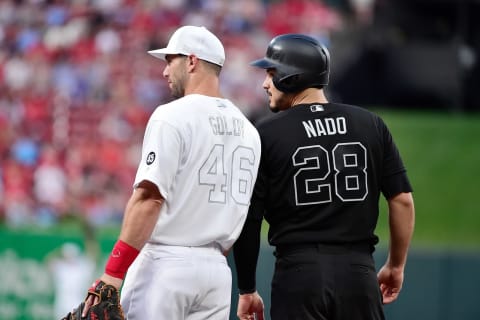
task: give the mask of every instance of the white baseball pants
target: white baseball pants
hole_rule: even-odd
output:
[[[229,319],[231,296],[232,276],[226,258],[218,247],[214,245],[201,247],[187,247],[147,244],[143,249],[129,269],[121,293],[121,302],[127,320],[155,320],[159,319],[180,320],[225,320]]]

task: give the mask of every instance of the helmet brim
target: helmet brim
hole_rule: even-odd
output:
[[[277,67],[277,63],[267,58],[264,58],[260,59],[250,62],[250,65],[253,66],[264,69],[275,68]]]
[[[278,61],[270,59],[266,57],[265,58],[259,59],[251,62],[250,65],[260,68],[265,69],[274,69],[281,73],[282,75],[280,76],[290,75],[288,76],[299,74],[303,72],[297,68],[290,66],[285,65],[281,65]]]

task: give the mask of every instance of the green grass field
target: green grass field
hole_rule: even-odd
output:
[[[470,249],[480,248],[480,211],[476,202],[480,192],[480,115],[468,115],[426,112],[377,110],[389,127],[401,152],[413,186],[416,209],[416,227],[412,247],[418,247],[465,248]],[[388,238],[385,206],[384,204],[378,229],[383,245]]]

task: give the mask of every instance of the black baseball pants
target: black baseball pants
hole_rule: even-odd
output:
[[[384,320],[383,306],[373,258],[370,248],[356,248],[322,245],[303,245],[286,248],[278,247],[275,252],[276,260],[271,291],[271,320]]]

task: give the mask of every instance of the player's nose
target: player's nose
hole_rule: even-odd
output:
[[[265,77],[264,82],[263,80],[262,86],[265,90],[269,89],[270,85],[270,79],[267,75],[267,77]]]
[[[169,71],[168,64],[164,69],[162,75],[164,76],[162,77],[168,78],[169,76]]]

